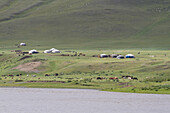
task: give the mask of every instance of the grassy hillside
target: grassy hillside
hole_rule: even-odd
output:
[[[55,47],[60,49],[64,48],[65,49],[69,48],[72,49],[114,49],[137,48],[147,48],[166,49],[170,49],[169,43],[170,41],[170,0],[141,0],[143,1],[135,0],[4,0],[0,2],[0,49],[13,48],[15,44],[22,42],[29,44],[29,48],[36,48],[43,49],[49,47]]]

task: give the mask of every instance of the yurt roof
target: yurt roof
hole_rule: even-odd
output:
[[[128,54],[125,56],[135,56],[132,54]]]
[[[111,56],[118,56],[118,54],[111,54]]]
[[[103,55],[107,55],[105,54],[99,54],[102,56]]]
[[[123,55],[119,55],[118,57],[125,57]]]

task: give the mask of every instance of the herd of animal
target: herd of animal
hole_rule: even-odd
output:
[[[78,54],[76,51],[74,55],[70,54],[62,54],[59,56],[86,56],[86,54],[80,53]]]
[[[97,80],[102,80],[106,79],[107,81],[107,79],[115,81],[119,81],[120,78],[116,77],[108,77],[110,78],[102,77],[97,77]],[[133,76],[128,75],[126,76],[121,76],[122,79],[137,80],[139,79],[137,77],[133,77]]]
[[[112,80],[118,82],[119,82],[119,79],[125,79],[134,80],[138,80],[138,78],[133,76],[127,75],[126,76],[122,76],[118,78],[119,77],[96,77],[96,80]],[[24,76],[21,74],[12,75],[14,74],[8,74],[10,75],[1,75],[1,77],[5,77],[6,80],[8,76],[9,77],[12,77],[12,80],[14,76],[19,77]],[[43,76],[47,77],[54,76],[64,75],[64,73],[56,73],[54,74],[46,74]],[[31,76],[32,77],[38,77],[35,75],[26,75],[27,77]],[[38,79],[40,79],[39,77]]]
[[[1,77],[16,77],[14,76],[19,77],[20,77],[24,74],[19,74],[13,75],[15,74],[10,74],[8,75],[1,75]],[[36,75],[31,75],[32,77],[36,77]],[[29,75],[26,76],[29,77]]]

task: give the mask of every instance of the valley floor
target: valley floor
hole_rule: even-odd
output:
[[[20,87],[43,88],[74,88],[93,89],[97,89],[105,91],[123,92],[144,93],[170,94],[170,51],[160,50],[155,50],[151,51],[147,50],[78,50],[74,51],[62,50],[62,53],[52,54],[53,53],[47,54],[41,53],[44,51],[39,51],[39,54],[25,55],[19,55],[14,52],[10,52],[10,50],[0,51],[2,53],[0,56],[0,87]],[[106,58],[98,58],[97,56],[100,54],[107,54],[109,55],[114,54],[118,54],[125,55],[130,53],[136,56],[132,59],[128,59]]]

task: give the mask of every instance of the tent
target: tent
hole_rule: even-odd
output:
[[[20,43],[20,46],[26,46],[26,43]]]
[[[35,54],[39,53],[37,50],[33,49],[34,50],[30,50],[29,53],[30,54]]]
[[[51,51],[53,52],[51,53],[61,53],[59,50],[55,49]]]
[[[56,50],[55,48],[52,48],[50,49],[51,51]]]
[[[44,53],[51,53],[51,51],[49,50],[45,50]]]
[[[117,54],[111,54],[110,57],[113,58],[118,58],[116,57],[120,55]]]
[[[128,54],[127,53],[126,58],[134,58],[136,57],[132,54]]]
[[[62,52],[54,48],[52,48],[49,50],[53,53],[60,53]]]
[[[105,54],[104,54],[100,54],[99,57],[101,58],[105,58],[109,56]]]
[[[122,55],[117,56],[118,59],[124,59],[124,56]]]

